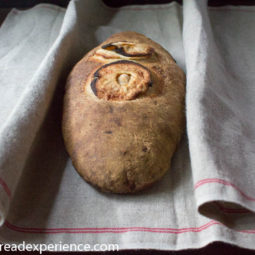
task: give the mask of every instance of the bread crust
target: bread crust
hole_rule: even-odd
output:
[[[129,31],[112,35],[107,40],[91,51],[75,65],[68,78],[64,100],[62,128],[65,145],[74,165],[79,174],[88,182],[94,185],[103,191],[108,191],[116,193],[133,193],[144,189],[160,179],[170,167],[171,158],[180,140],[185,124],[184,102],[185,94],[185,74],[177,65],[169,53],[158,44],[141,34]],[[143,53],[139,59],[120,55],[121,59],[133,61],[143,66],[151,72],[152,78],[152,85],[142,94],[128,100],[110,100],[98,98],[90,87],[94,72],[106,64],[117,60],[113,52],[113,58],[97,56],[98,52],[102,55],[101,50],[104,45],[122,41],[148,45],[153,49],[153,54],[146,58]]]

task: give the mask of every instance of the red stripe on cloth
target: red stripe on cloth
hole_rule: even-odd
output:
[[[200,232],[212,226],[217,225],[225,225],[221,223],[213,220],[212,220],[207,223],[199,227],[179,228],[154,228],[142,227],[110,228],[33,228],[19,227],[12,224],[5,220],[5,226],[10,229],[14,231],[26,233],[47,234],[59,234],[63,233],[70,234],[93,233],[114,233],[139,232],[146,232],[159,233],[176,234],[180,234],[190,232]],[[255,228],[250,230],[232,230],[237,232],[251,234],[255,234]]]
[[[208,228],[213,225],[222,224],[213,220],[199,227],[181,228],[180,229],[174,228],[154,228],[142,227],[110,228],[33,228],[19,227],[12,224],[7,221],[5,221],[5,226],[10,229],[18,232],[31,233],[47,234],[68,233],[116,233],[137,232],[147,232],[162,233],[179,234],[189,232],[200,232]]]
[[[234,184],[230,182],[226,181],[222,179],[214,178],[209,178],[207,179],[203,179],[199,181],[195,184],[194,189],[196,189],[205,184],[212,183],[218,183],[222,184],[226,186],[230,186],[232,187],[239,192],[242,196],[248,200],[253,201],[255,201],[255,198],[251,197],[246,194],[238,187]]]
[[[121,230],[138,229],[143,229],[164,230],[174,230],[174,231],[179,230],[181,229],[171,228],[159,228],[141,227],[123,227],[111,228],[107,227],[109,228],[47,228],[46,230],[52,231],[59,230],[114,230]],[[21,227],[17,227],[6,221],[6,225],[17,228],[22,229],[29,230],[42,231],[46,229],[44,228],[35,228]],[[194,228],[190,227],[192,228],[183,228],[180,230],[195,230],[200,228]],[[205,224],[200,227],[205,227],[209,224],[210,224],[215,221],[211,221]]]
[[[10,199],[11,196],[11,191],[5,181],[0,177],[0,186],[2,186],[4,190]]]

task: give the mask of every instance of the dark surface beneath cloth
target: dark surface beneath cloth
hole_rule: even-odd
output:
[[[250,250],[241,248],[221,242],[214,242],[204,247],[199,249],[178,251],[170,251],[148,250],[126,250],[118,251],[96,252],[86,252],[87,255],[213,255],[217,254],[224,255],[255,255],[255,251]],[[0,0],[0,27],[11,8],[29,8],[39,3],[49,3],[58,5],[64,7],[66,7],[69,1],[70,0]],[[138,4],[162,4],[172,2],[174,2],[170,0],[103,0],[105,4],[106,4],[112,7],[118,7],[127,5]],[[235,5],[255,5],[255,0],[209,0],[208,5],[212,6]],[[56,252],[44,252],[43,254],[51,255],[54,254],[60,254]],[[74,254],[82,254],[85,252],[74,252]],[[61,254],[70,254],[70,252],[61,252]],[[30,254],[40,254],[37,252],[30,252]],[[182,4],[182,0],[175,1]],[[86,240],[83,241],[86,243]]]
[[[60,6],[65,7],[67,6],[70,0],[0,0],[0,8],[28,8],[33,6],[39,3],[48,3],[55,4]],[[161,4],[173,2],[174,0],[103,0],[104,3],[112,7],[118,7],[127,5],[140,4],[138,5],[149,4]],[[255,5],[255,0],[208,0],[208,5],[211,6],[236,5]],[[182,0],[176,0],[174,1],[182,4]]]

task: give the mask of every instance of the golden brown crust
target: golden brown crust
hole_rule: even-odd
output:
[[[139,191],[159,180],[169,168],[172,156],[180,139],[184,126],[185,119],[184,114],[185,76],[183,72],[175,63],[172,57],[159,45],[143,35],[133,32],[122,32],[112,36],[85,56],[73,69],[68,78],[65,97],[62,128],[66,147],[76,169],[85,180],[105,191],[120,193],[130,193]],[[142,66],[151,73],[152,87],[148,86],[141,92],[129,98],[117,96],[117,101],[107,97],[96,95],[91,88],[91,82],[96,71],[102,66],[120,60],[127,60]],[[101,46],[123,41],[146,46],[139,57],[139,47],[129,50],[134,56],[115,56],[116,52],[105,57],[97,57],[98,50],[102,55]],[[124,84],[129,82],[130,77],[122,76],[119,81]],[[144,57],[145,52],[151,52],[149,57]],[[107,79],[112,79],[110,75]]]

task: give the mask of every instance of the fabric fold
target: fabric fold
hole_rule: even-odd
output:
[[[251,58],[247,59],[248,49],[253,46],[244,39],[255,40],[249,33],[248,29],[244,29],[245,24],[237,25],[240,20],[235,21],[236,24],[230,24],[238,31],[242,25],[244,30],[244,37],[236,40],[242,41],[242,45],[235,45],[237,34],[231,34],[228,29],[228,18],[216,14],[218,9],[208,8],[205,1],[185,1],[184,6],[184,20],[183,37],[187,70],[187,126],[196,201],[198,210],[206,216],[219,220],[232,227],[238,226],[239,218],[243,218],[244,213],[249,214],[249,218],[255,217],[255,192],[254,171],[253,167],[255,162],[254,140],[255,132],[254,125],[250,120],[254,106],[251,98],[243,99],[249,89],[249,94],[255,96],[251,86],[254,80],[249,72],[244,71],[244,58],[252,66]],[[238,51],[244,54],[242,59],[231,59]],[[235,213],[235,217],[230,216],[226,222],[226,215],[229,211]],[[229,20],[234,20],[229,15]]]
[[[9,72],[22,71],[26,56],[23,51],[33,51],[27,56],[30,66],[35,65],[34,71],[24,70],[27,79],[18,80],[22,85],[17,84],[17,80],[8,85],[8,80],[3,83],[1,87],[11,85],[10,91],[14,94],[6,95],[7,99],[12,103],[12,109],[6,109],[7,115],[4,111],[2,116],[6,115],[6,118],[1,118],[2,122],[0,138],[0,164],[1,188],[4,192],[0,193],[2,203],[0,223],[2,225],[6,217],[12,197],[20,178],[25,163],[29,156],[31,146],[49,108],[55,90],[59,80],[63,75],[67,74],[75,61],[77,61],[77,50],[74,49],[79,47],[79,41],[73,40],[78,37],[69,35],[77,32],[74,27],[75,23],[70,20],[75,20],[75,9],[71,2],[69,10],[68,21],[63,20],[64,14],[64,9],[47,5],[39,5],[28,11],[18,11],[14,9],[8,16],[6,20],[7,25],[3,24],[3,29],[7,30],[7,38],[1,43],[5,46],[0,49],[10,55],[8,52],[15,52],[8,59],[1,51],[0,55],[4,55],[0,61],[2,72],[2,76],[12,77]],[[5,42],[12,41],[12,36],[16,36],[24,28],[23,24],[18,24],[16,19],[22,16],[22,21],[31,27],[24,27],[29,33],[29,39],[23,38],[22,44],[9,45]],[[70,28],[67,32],[60,29],[67,23]],[[19,89],[21,93],[14,93]],[[13,22],[15,27],[10,27]],[[33,40],[32,37],[40,37]]]

